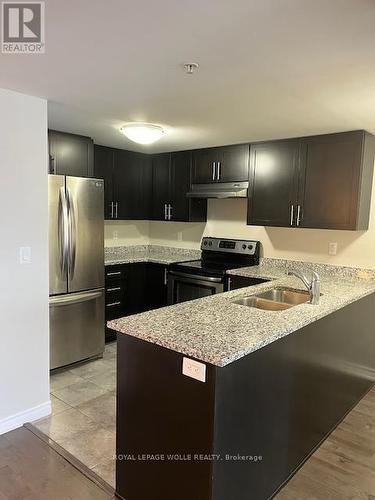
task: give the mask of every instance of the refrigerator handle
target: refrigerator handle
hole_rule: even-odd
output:
[[[86,292],[71,294],[60,296],[54,296],[49,298],[49,307],[56,307],[79,303],[93,300],[102,296],[105,290],[99,290],[94,292]]]
[[[76,220],[74,203],[72,197],[71,192],[69,188],[67,188],[68,206],[69,230],[69,244],[68,265],[68,269],[69,279],[72,280],[74,275],[76,255]]]
[[[68,269],[68,261],[69,239],[69,229],[68,206],[64,187],[59,188],[58,222],[58,233],[59,243],[60,265],[61,273],[63,277],[67,275],[66,274]]]

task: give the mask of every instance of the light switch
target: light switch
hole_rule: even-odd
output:
[[[184,375],[192,378],[202,382],[206,382],[206,364],[184,357],[183,362],[182,372]]]
[[[31,264],[32,260],[31,253],[31,248],[30,246],[26,246],[24,247],[20,247],[19,250],[19,258],[20,264]]]

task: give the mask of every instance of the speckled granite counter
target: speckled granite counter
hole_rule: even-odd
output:
[[[266,311],[234,304],[231,299],[255,294],[276,286],[287,286],[303,290],[301,282],[297,278],[285,276],[285,267],[299,267],[297,263],[285,261],[270,261],[266,259],[261,265],[233,271],[233,274],[270,278],[274,281],[262,284],[170,306],[136,315],[123,318],[109,322],[109,327],[118,331],[187,355],[217,366],[224,366],[293,332],[365,296],[375,292],[375,272],[332,266],[318,266],[321,273],[322,284],[320,305],[302,304],[283,311]],[[300,263],[304,269],[318,267]],[[368,279],[360,279],[352,277],[359,275]]]
[[[109,247],[105,247],[105,265],[110,265],[131,263],[140,262],[150,262],[163,264],[167,265],[176,262],[188,260],[200,259],[201,252],[197,250],[193,250],[181,248],[159,246],[157,245],[137,245],[135,246]]]

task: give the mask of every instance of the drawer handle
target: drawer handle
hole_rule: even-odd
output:
[[[112,288],[107,288],[106,290],[107,292],[120,291],[121,289],[121,287],[114,287]]]
[[[112,272],[105,274],[108,276],[116,276],[121,275],[121,271],[117,272]]]
[[[114,306],[121,305],[121,302],[114,302],[112,303],[106,304],[106,307],[110,307]]]

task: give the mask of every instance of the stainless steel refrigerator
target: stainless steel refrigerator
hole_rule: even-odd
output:
[[[104,278],[104,180],[54,175],[49,175],[49,284],[50,296],[49,300],[50,316],[50,370],[89,358],[98,356],[104,351],[105,335],[105,324],[104,313],[105,303]]]

